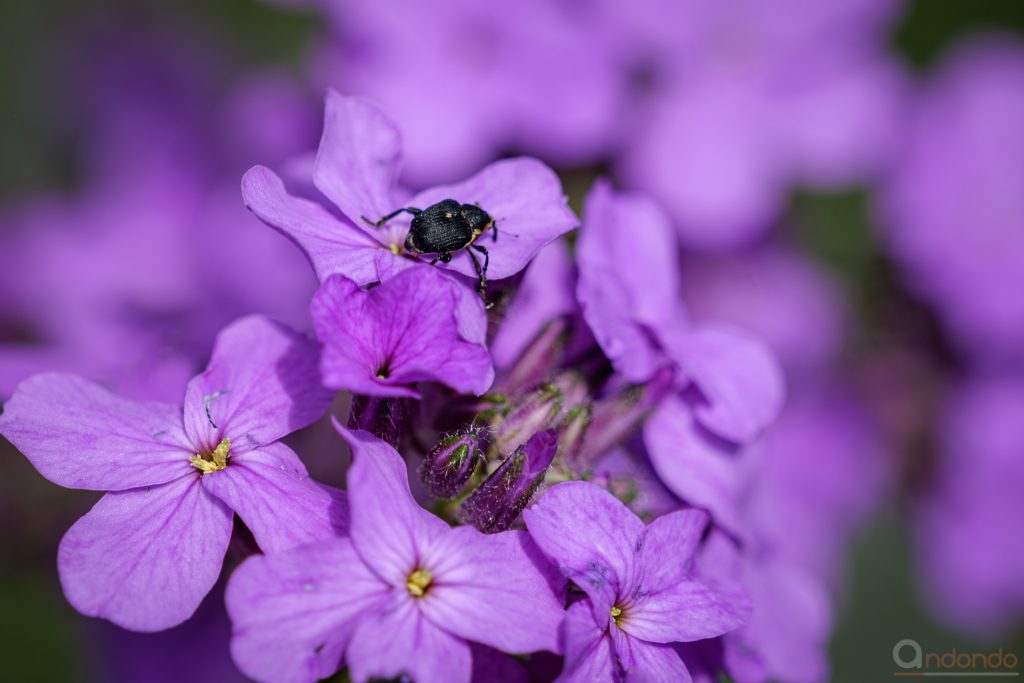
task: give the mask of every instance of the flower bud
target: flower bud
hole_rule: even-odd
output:
[[[557,456],[560,462],[574,462],[582,449],[592,417],[592,409],[589,403],[572,407],[558,429],[558,447]]]
[[[647,384],[628,386],[611,396],[596,402],[593,408],[593,414],[582,447],[578,453],[576,461],[577,466],[586,466],[605,453],[627,441],[673,386],[674,374],[672,370],[663,367]]]
[[[445,438],[425,457],[420,469],[421,479],[428,491],[440,498],[450,499],[458,495],[472,476],[478,462],[484,458],[481,449],[482,438],[477,430],[467,430]]]
[[[535,387],[557,367],[563,359],[569,335],[569,323],[563,318],[558,318],[547,323],[525,349],[516,362],[498,382],[498,391],[514,395]]]
[[[532,437],[526,445],[507,458],[461,505],[458,514],[459,521],[473,526],[486,533],[496,533],[511,528],[542,482],[557,450],[557,437],[554,430],[547,430]]]
[[[548,428],[557,427],[567,418],[571,409],[587,402],[587,387],[582,377],[576,372],[563,372],[551,382],[544,384],[512,405],[506,414],[495,423],[495,447],[500,455],[512,454],[537,433]]]

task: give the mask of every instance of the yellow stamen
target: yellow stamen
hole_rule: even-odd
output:
[[[230,439],[224,438],[210,454],[195,454],[188,459],[190,463],[203,474],[207,474],[221,470],[227,467],[230,450]]]
[[[610,612],[611,610],[611,616],[617,625],[619,622],[619,618],[622,614],[622,609],[616,606],[612,606]]]
[[[388,246],[390,250],[394,255],[399,255],[402,249],[402,245],[393,243]]]
[[[414,597],[422,597],[426,592],[432,580],[432,574],[428,571],[424,569],[417,569],[411,573],[408,577],[406,585],[408,592]]]

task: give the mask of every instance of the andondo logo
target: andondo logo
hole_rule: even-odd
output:
[[[1018,669],[1019,658],[1014,652],[1005,653],[1002,648],[991,652],[983,652],[959,651],[955,648],[941,653],[924,650],[918,642],[912,639],[905,639],[897,642],[893,649],[893,659],[899,669],[892,674],[897,677],[914,676],[958,677],[1017,677],[1021,675]]]

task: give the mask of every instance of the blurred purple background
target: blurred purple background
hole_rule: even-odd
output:
[[[695,320],[720,320],[762,336],[777,353],[787,374],[789,404],[757,452],[758,477],[742,515],[766,542],[757,559],[760,599],[778,608],[751,622],[737,639],[778,632],[776,647],[743,665],[750,679],[861,681],[890,678],[894,643],[912,637],[933,651],[1005,648],[1024,656],[1024,148],[1024,5],[1012,0],[685,0],[525,0],[515,3],[396,0],[145,2],[6,2],[0,12],[0,338],[0,402],[24,378],[43,369],[70,369],[138,398],[175,399],[206,358],[216,330],[243,314],[260,311],[304,330],[316,279],[299,250],[244,210],[239,193],[240,176],[251,164],[296,165],[318,144],[324,88],[372,97],[400,124],[406,155],[403,182],[413,188],[461,178],[497,157],[534,154],[558,169],[575,210],[596,176],[654,196],[669,213],[680,241],[684,299]],[[62,600],[53,562],[60,535],[97,497],[50,486],[4,441],[0,465],[0,679],[16,681],[241,681],[227,654],[228,625],[218,597],[209,599],[192,622],[163,634],[137,635],[77,615]],[[334,452],[302,434],[314,476],[337,484]]]

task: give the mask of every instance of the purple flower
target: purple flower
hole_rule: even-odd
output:
[[[833,609],[825,583],[819,578],[789,561],[786,557],[760,546],[741,549],[734,540],[719,531],[712,531],[699,553],[696,564],[698,576],[730,590],[738,590],[741,586],[749,593],[753,607],[748,622],[724,636],[722,646],[725,668],[736,683],[764,683],[771,680],[782,680],[797,683],[822,683],[828,678],[827,645],[833,618]]]
[[[755,334],[771,347],[786,371],[788,384],[795,379],[814,381],[837,356],[844,339],[846,305],[838,284],[821,268],[795,251],[778,246],[766,246],[719,258],[705,257],[684,260],[682,269],[683,297],[694,320],[699,323],[719,321],[738,326]]]
[[[464,297],[465,288],[433,268],[421,264],[404,271],[377,287],[365,292],[353,281],[340,275],[329,277],[312,300],[311,313],[318,336],[324,344],[321,368],[325,384],[333,388],[348,390],[364,395],[419,398],[419,393],[410,386],[423,381],[441,382],[462,393],[483,394],[493,382],[494,374],[491,358],[478,335],[485,324],[483,306],[477,299]],[[464,310],[474,316],[467,335]]]
[[[385,7],[371,0],[354,0],[343,3],[322,3],[333,28],[332,43],[322,49],[314,66],[322,81],[381,103],[402,129],[408,162],[402,176],[417,187],[458,179],[506,149],[521,149],[564,164],[576,165],[597,159],[614,145],[621,118],[616,116],[624,89],[612,67],[613,56],[588,27],[586,8],[537,0],[524,0],[506,5],[445,0],[424,4],[415,0],[398,0]],[[447,36],[451,39],[424,40],[424,36]]]
[[[995,373],[972,378],[958,386],[942,412],[937,442],[941,445],[932,488],[918,505],[913,517],[919,567],[929,605],[949,626],[987,638],[1012,628],[1024,614],[1024,539],[1020,532],[1020,521],[1024,516],[1024,500],[1020,493],[1024,484],[1024,460],[1021,456],[1021,446],[1024,442],[1024,378]]]
[[[57,564],[66,597],[83,614],[104,617],[130,630],[155,631],[173,626],[189,618],[218,577],[231,533],[233,513],[237,513],[264,550],[271,551],[344,532],[347,514],[342,494],[311,482],[297,456],[278,439],[316,420],[326,409],[332,394],[320,386],[316,346],[305,337],[263,318],[249,317],[232,324],[219,335],[207,370],[189,381],[183,406],[135,402],[116,397],[98,385],[68,374],[42,374],[22,382],[0,417],[0,432],[18,448],[46,478],[64,487],[110,491],[66,533],[60,545]]]
[[[881,436],[866,410],[837,378],[792,393],[785,410],[763,438],[763,448],[746,501],[746,517],[759,542],[781,555],[789,562],[836,586],[841,583],[843,560],[855,533],[880,507],[890,483],[889,453],[883,447]]]
[[[616,193],[606,182],[599,182],[587,196],[578,244],[579,283],[577,292],[584,318],[619,375],[632,382],[650,381],[663,366],[673,368],[679,379],[677,390],[668,394],[645,427],[645,441],[653,465],[668,488],[689,503],[709,509],[718,523],[736,527],[741,479],[738,451],[758,437],[780,411],[784,394],[782,372],[771,353],[757,339],[731,328],[689,325],[688,315],[681,302],[676,240],[666,217],[649,199],[637,194]]]
[[[277,234],[265,229],[238,201],[238,177],[244,169],[242,153],[230,144],[232,133],[251,131],[246,153],[272,159],[306,147],[303,102],[295,86],[261,74],[214,96],[198,86],[192,58],[168,75],[163,61],[181,61],[180,41],[148,40],[143,55],[116,45],[111,56],[76,80],[89,85],[85,140],[83,183],[72,195],[44,195],[5,210],[0,327],[19,332],[11,337],[0,330],[0,397],[8,397],[19,381],[45,369],[73,372],[112,387],[129,398],[178,401],[189,378],[201,368],[217,330],[246,314],[261,313],[297,326],[308,325],[304,308],[317,284],[302,255]],[[133,24],[130,38],[121,35],[107,42],[141,41]],[[77,57],[98,51],[81,50]]]
[[[1019,363],[1024,356],[1024,299],[1019,294],[1024,284],[1024,230],[1024,199],[1020,179],[1024,171],[1024,126],[1024,48],[1015,40],[978,40],[961,47],[924,88],[907,130],[908,144],[882,199],[883,233],[893,253],[903,267],[907,281],[917,294],[934,305],[957,343],[986,362]]]
[[[639,132],[619,163],[620,174],[632,187],[645,190],[660,201],[672,217],[686,246],[725,250],[747,242],[768,226],[782,208],[788,186],[796,182],[829,188],[873,178],[884,168],[895,142],[904,89],[902,72],[884,56],[885,31],[900,3],[896,0],[853,0],[831,3],[776,0],[754,3],[726,0],[717,2],[614,4],[608,21],[639,59],[652,63],[655,93],[634,127]]]
[[[405,463],[390,446],[366,433],[338,428],[353,449],[354,462],[348,474],[351,521],[350,537],[315,543],[283,553],[250,558],[235,572],[228,586],[227,604],[234,626],[232,652],[242,671],[259,680],[310,682],[336,672],[344,659],[355,682],[406,675],[420,683],[469,682],[473,665],[472,642],[515,653],[558,649],[558,630],[564,615],[546,564],[525,532],[508,532],[487,536],[470,527],[453,528],[420,507],[411,496]]]
[[[671,644],[717,637],[734,629],[744,622],[751,608],[742,592],[713,590],[695,578],[690,567],[708,517],[698,510],[684,510],[664,515],[645,527],[640,519],[611,494],[585,481],[557,484],[523,514],[530,534],[548,557],[557,563],[563,574],[588,594],[586,599],[572,605],[567,613],[564,634],[566,663],[559,681],[618,680],[617,676],[647,681],[690,680],[686,667]]]
[[[417,262],[414,255],[405,253],[404,243],[411,218],[401,214],[379,228],[367,224],[403,207],[423,208],[449,197],[463,203],[477,203],[494,218],[500,234],[496,242],[486,241],[490,254],[489,279],[498,280],[518,273],[543,246],[574,227],[577,221],[567,205],[557,175],[538,161],[527,158],[508,159],[493,163],[462,183],[428,189],[412,197],[398,186],[401,146],[397,128],[369,102],[330,91],[327,96],[324,134],[311,173],[312,186],[305,172],[297,185],[308,197],[289,193],[283,180],[264,166],[253,167],[242,180],[245,203],[260,218],[295,241],[305,251],[321,280],[338,273],[363,285],[385,279]],[[469,255],[464,250],[455,253],[450,263],[435,267],[475,279],[476,273]]]

